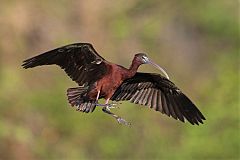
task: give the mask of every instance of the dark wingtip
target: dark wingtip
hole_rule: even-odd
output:
[[[24,60],[22,63],[24,64],[20,65],[25,69],[34,67],[34,63],[32,62],[34,62],[34,58],[30,58],[31,59]]]
[[[195,124],[199,126],[200,124],[204,124],[203,120],[206,120],[204,119],[200,119],[196,117],[194,116],[196,115],[192,115],[191,119],[189,116],[190,115],[186,115],[185,117],[190,124],[195,125]]]
[[[202,113],[200,112],[202,114],[198,115],[200,116],[202,120],[206,120],[206,119]]]
[[[24,61],[23,60],[23,64],[21,66],[25,69],[29,68],[28,65],[28,63]]]
[[[26,63],[23,62],[23,64],[21,66],[25,69],[29,68]]]
[[[177,97],[175,98],[177,98],[175,102],[177,103],[180,108],[183,115],[186,120],[193,125],[197,125],[204,124],[203,121],[206,120],[206,119],[196,106],[192,102],[186,95],[182,94]]]

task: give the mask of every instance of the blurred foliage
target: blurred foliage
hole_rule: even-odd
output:
[[[0,18],[0,126],[0,159],[157,159],[240,159],[239,136],[239,32],[238,18],[239,3],[235,0],[192,1],[188,0],[178,1],[155,0],[103,1],[92,0],[88,1],[70,1],[64,0],[44,1],[10,1],[2,0]],[[166,68],[172,80],[196,103],[207,119],[204,125],[196,126],[180,122],[149,109],[125,102],[121,105],[121,109],[113,111],[133,123],[130,128],[116,124],[114,119],[106,115],[98,108],[92,114],[85,114],[74,111],[67,102],[65,93],[67,88],[77,86],[58,67],[43,67],[30,70],[24,70],[20,67],[22,60],[47,50],[73,42],[91,42],[99,53],[111,61],[128,66],[134,53],[139,52],[147,52],[152,59]],[[139,69],[148,72],[157,72],[150,67],[144,66]]]

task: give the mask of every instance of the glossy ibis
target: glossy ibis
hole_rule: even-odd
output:
[[[129,125],[130,123],[110,111],[111,108],[114,108],[118,101],[129,101],[136,104],[141,104],[172,117],[183,122],[186,118],[192,125],[202,123],[205,119],[203,115],[187,96],[170,81],[166,72],[159,66],[153,62],[143,53],[139,53],[134,56],[132,63],[129,69],[125,68],[121,66],[107,61],[97,53],[91,44],[87,43],[75,43],[58,48],[33,57],[24,61],[22,65],[25,69],[43,65],[50,65],[55,64],[61,67],[73,81],[77,82],[79,86],[75,88],[69,88],[67,91],[68,100],[71,106],[76,106],[77,110],[83,112],[93,112],[96,106],[102,106],[102,111],[114,117],[121,124]],[[142,64],[150,64],[162,71],[164,76],[154,73],[145,73],[137,72],[138,67]],[[106,100],[105,104],[99,104],[98,100],[102,98]],[[108,103],[110,99],[113,103]]]

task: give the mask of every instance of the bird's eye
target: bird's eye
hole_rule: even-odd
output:
[[[149,59],[145,56],[142,56],[142,59],[145,64],[148,60]]]

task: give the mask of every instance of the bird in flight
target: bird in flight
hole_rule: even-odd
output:
[[[130,123],[116,114],[112,113],[110,109],[115,108],[119,101],[129,101],[133,103],[146,106],[183,122],[189,121],[192,125],[202,123],[205,118],[199,110],[193,103],[174,83],[169,80],[169,77],[165,71],[158,65],[149,59],[145,53],[139,53],[135,55],[129,68],[126,68],[120,65],[109,62],[99,55],[90,43],[74,43],[51,50],[23,61],[22,67],[26,69],[44,65],[58,65],[65,71],[70,78],[78,84],[78,87],[67,89],[67,94],[68,100],[72,107],[76,106],[76,110],[87,113],[95,110],[96,106],[102,107],[102,111],[110,115],[116,119],[119,124],[130,125]],[[151,64],[162,72],[164,76],[154,73],[148,73],[136,72],[141,64]],[[106,100],[104,104],[100,104],[98,100],[102,98]],[[110,99],[112,102],[108,103]]]

